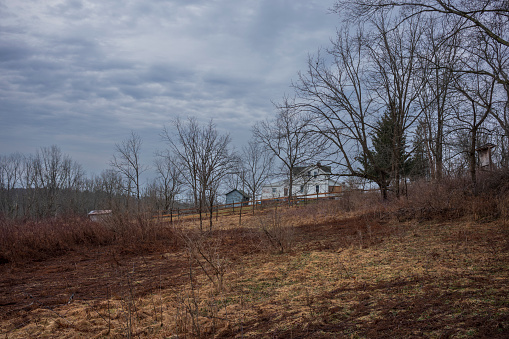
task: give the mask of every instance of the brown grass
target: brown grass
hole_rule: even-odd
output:
[[[244,216],[241,228],[235,216],[221,218],[212,231],[200,233],[196,224],[181,224],[166,228],[182,240],[178,246],[160,243],[149,253],[118,250],[119,239],[105,244],[94,243],[95,250],[80,252],[79,248],[64,255],[36,263],[26,262],[24,266],[8,264],[0,265],[0,333],[10,338],[39,337],[123,337],[127,336],[159,338],[173,337],[318,338],[471,337],[504,338],[509,336],[509,224],[507,220],[507,197],[490,189],[475,197],[452,182],[450,187],[421,185],[418,193],[390,203],[366,203],[376,198],[351,195],[350,201],[322,201],[314,205],[278,209],[279,225],[291,234],[291,244],[283,251],[273,250],[260,222],[274,222],[274,210],[267,210],[265,215]],[[152,233],[141,232],[136,236],[155,241]]]
[[[48,219],[41,221],[0,219],[0,264],[12,263],[21,264],[31,261],[39,261],[64,255],[70,252],[89,248],[109,246],[114,246],[118,252],[137,254],[158,251],[169,246],[178,246],[178,239],[166,222],[162,223],[149,217],[118,215],[103,223],[92,222],[86,218],[72,216]]]
[[[90,222],[88,220],[80,218],[56,218],[54,219],[48,219],[40,222],[32,221],[20,221],[0,220],[0,261],[3,263],[21,263],[30,260],[43,260],[55,256],[62,255],[75,248],[85,246],[102,246],[111,243],[113,239],[113,234],[99,224]]]

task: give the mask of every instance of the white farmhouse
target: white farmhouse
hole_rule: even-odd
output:
[[[292,196],[309,195],[319,193],[341,193],[341,186],[335,181],[330,179],[331,173],[331,166],[322,166],[319,162],[315,165],[300,167],[295,167],[293,170]],[[282,197],[287,197],[289,194],[289,179],[263,185],[261,199],[270,199]]]

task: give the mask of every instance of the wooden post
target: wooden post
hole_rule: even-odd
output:
[[[241,200],[240,206],[239,217],[239,226],[241,226],[242,212],[243,201]]]

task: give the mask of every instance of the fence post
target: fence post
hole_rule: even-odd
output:
[[[239,219],[239,226],[241,226],[242,213],[243,201],[241,200],[240,204]]]

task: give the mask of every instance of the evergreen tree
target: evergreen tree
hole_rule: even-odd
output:
[[[412,162],[405,150],[406,146],[406,137],[402,136],[400,141],[396,140],[394,129],[395,125],[390,111],[386,111],[377,123],[375,127],[375,132],[371,135],[372,139],[371,161],[365,156],[361,162],[366,176],[376,178],[374,181],[379,185],[383,198],[387,199],[387,190],[394,178],[395,167],[399,162],[399,173],[405,176],[409,174],[411,170]],[[400,161],[395,161],[398,157]]]

